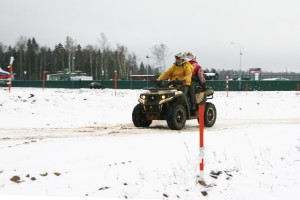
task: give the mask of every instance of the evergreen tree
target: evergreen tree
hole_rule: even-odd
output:
[[[77,45],[75,52],[75,69],[78,70],[85,72],[83,71],[85,71],[83,67],[84,65],[83,55],[82,48],[80,45]]]
[[[6,64],[5,60],[6,46],[0,42],[0,66],[3,70],[7,71],[5,69],[5,64],[6,66],[5,62]]]
[[[146,72],[146,68],[143,63],[142,61],[140,64],[140,67],[139,71],[143,74],[147,73]]]
[[[54,69],[56,71],[63,71],[65,68],[65,64],[64,60],[65,54],[65,50],[62,44],[60,42],[59,44],[55,46],[54,53],[54,60],[55,58]]]
[[[35,80],[40,79],[41,79],[40,76],[41,73],[40,72],[38,69],[38,57],[37,55],[39,50],[39,46],[36,41],[34,37],[32,39],[32,43],[33,57],[34,73],[34,78]]]

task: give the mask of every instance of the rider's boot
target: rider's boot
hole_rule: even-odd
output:
[[[197,110],[197,108],[196,104],[192,104],[191,110],[192,109],[193,110]]]

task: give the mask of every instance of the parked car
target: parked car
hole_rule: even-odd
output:
[[[94,82],[90,83],[88,87],[91,89],[102,89],[103,88],[101,83],[97,82]]]

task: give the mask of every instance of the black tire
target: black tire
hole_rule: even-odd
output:
[[[213,104],[209,102],[207,102],[205,106],[204,115],[204,123],[205,127],[212,127],[215,123],[217,115],[216,109],[214,105],[215,104]]]
[[[135,126],[138,127],[149,127],[151,125],[152,121],[153,120],[148,120],[146,117],[146,115],[142,113],[142,108],[141,104],[137,104],[134,108],[132,114],[132,120]]]
[[[187,117],[186,116],[186,110],[184,106],[180,104],[176,103],[174,103],[170,108],[168,112],[167,119],[167,123],[170,129],[177,130],[181,130],[185,125]]]

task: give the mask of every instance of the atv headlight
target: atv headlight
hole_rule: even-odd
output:
[[[177,91],[176,90],[175,95],[183,93],[181,91]]]
[[[145,95],[141,95],[141,97],[144,101],[146,98],[146,96]]]
[[[163,100],[167,97],[164,95],[162,95],[161,98]]]

